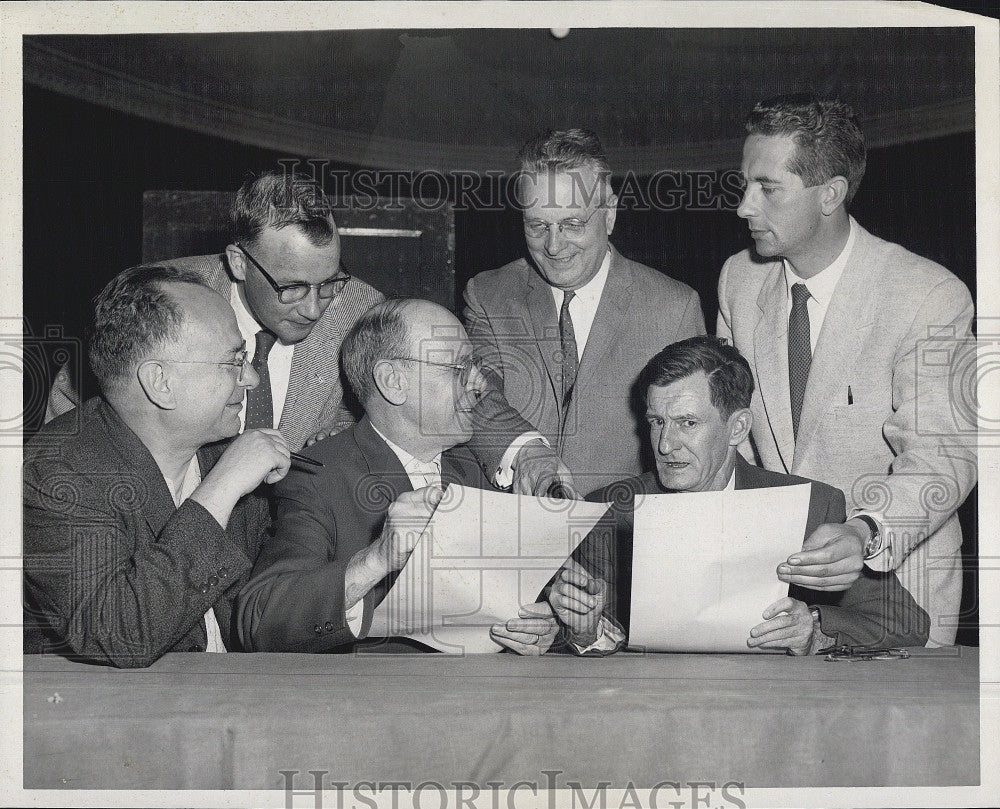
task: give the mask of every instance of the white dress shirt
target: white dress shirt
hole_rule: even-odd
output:
[[[828,308],[836,287],[845,269],[855,241],[855,229],[851,224],[848,238],[842,251],[831,264],[809,279],[799,278],[787,261],[783,260],[787,306],[786,316],[790,315],[792,307],[791,287],[797,283],[803,283],[811,294],[807,302],[807,309],[809,316],[811,351],[815,354],[817,343]]]
[[[177,508],[191,495],[201,482],[200,468],[197,457],[195,455],[189,462],[184,472],[182,479],[178,482],[165,479],[167,485]],[[212,608],[209,608],[204,617],[207,633],[207,644],[206,651],[219,653],[227,651],[222,638],[221,631]]]
[[[268,355],[268,370],[270,379],[273,413],[273,426],[277,426],[280,422],[288,390],[294,345],[283,344],[280,339],[275,342]],[[246,343],[248,361],[252,361],[255,354],[257,333],[262,327],[245,306],[239,293],[238,284],[233,283],[231,291],[230,302],[235,313],[239,330]],[[246,398],[239,413],[241,432],[245,421]]]

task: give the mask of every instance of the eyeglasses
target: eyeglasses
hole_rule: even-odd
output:
[[[198,364],[233,367],[238,369],[237,384],[245,384],[247,376],[246,370],[250,365],[248,357],[248,351],[244,349],[236,355],[233,361],[224,361],[216,362],[212,361],[176,360],[158,360],[162,362],[170,362],[176,364]]]
[[[274,289],[278,296],[279,301],[284,304],[289,304],[297,302],[307,297],[312,289],[316,289],[319,298],[323,300],[330,300],[337,296],[350,280],[352,276],[341,268],[341,273],[318,284],[299,283],[286,285],[279,285],[265,269],[241,243],[237,242],[235,246],[240,249]]]
[[[547,236],[553,225],[568,239],[573,240],[583,237],[590,219],[605,206],[601,205],[597,208],[584,220],[576,218],[569,218],[551,223],[538,219],[524,221],[524,230],[526,235],[531,238],[541,238]]]
[[[475,362],[471,354],[460,363],[446,363],[430,361],[407,356],[399,356],[384,358],[388,360],[403,360],[410,361],[426,365],[440,367],[450,369],[457,375],[459,383],[463,386],[467,384],[470,378],[472,370],[475,366]]]

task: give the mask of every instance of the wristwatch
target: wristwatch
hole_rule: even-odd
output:
[[[876,521],[871,517],[865,514],[861,514],[854,517],[865,523],[869,530],[869,537],[863,546],[863,559],[867,561],[879,555],[886,550],[887,546],[884,542],[880,529]]]

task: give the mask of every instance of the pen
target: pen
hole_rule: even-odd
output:
[[[290,456],[291,460],[304,464],[319,467],[324,467],[324,463],[296,452],[290,452]]]
[[[849,384],[847,391],[847,405],[853,405],[853,397],[851,387]]]

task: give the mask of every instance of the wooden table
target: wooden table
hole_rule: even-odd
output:
[[[649,788],[663,781],[741,782],[745,787],[962,785],[979,783],[979,696],[977,648],[913,650],[910,660],[845,663],[777,655],[617,655],[607,658],[411,655],[266,655],[170,654],[146,670],[118,670],[75,663],[55,657],[24,658],[24,776],[26,788],[283,789],[292,770],[294,789],[310,789],[315,769],[326,782],[478,783],[528,781],[544,788],[573,782]]]

